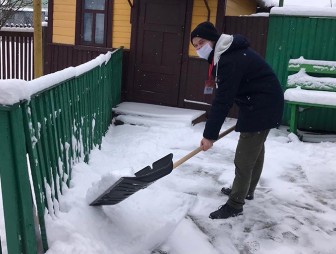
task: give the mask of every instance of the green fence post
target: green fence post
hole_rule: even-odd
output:
[[[7,248],[9,254],[37,254],[37,249],[34,223],[33,208],[33,200],[31,192],[26,155],[26,146],[23,125],[22,112],[19,106],[13,106],[11,107],[0,107],[0,166],[1,182],[5,223],[7,240]]]
[[[41,146],[40,138],[41,134],[39,131],[39,124],[37,120],[36,105],[36,99],[29,102],[26,102],[21,104],[23,115],[24,127],[26,139],[27,149],[30,161],[31,175],[33,183],[35,194],[35,198],[38,215],[38,220],[40,228],[40,235],[39,237],[44,251],[48,250],[46,230],[44,218],[45,210],[47,203],[46,196],[42,193],[46,193],[44,181],[46,178],[46,172],[41,168],[45,167],[46,163],[43,154],[44,149]],[[32,143],[33,139],[36,143]]]

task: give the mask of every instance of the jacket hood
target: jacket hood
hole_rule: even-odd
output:
[[[240,35],[232,35],[222,34],[216,44],[214,52],[214,62],[215,66],[217,64],[219,60],[221,55],[226,52],[230,52],[239,49],[243,49],[247,48],[251,45],[250,44],[246,38],[244,36]]]
[[[218,62],[221,54],[228,50],[230,47],[233,41],[233,37],[232,35],[222,34],[216,43],[214,51],[214,64],[216,65]]]

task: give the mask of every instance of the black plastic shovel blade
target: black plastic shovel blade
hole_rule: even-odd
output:
[[[135,173],[135,177],[122,177],[109,188],[95,200],[89,205],[93,206],[108,205],[113,205],[118,203],[122,201],[141,189],[145,188],[157,180],[171,173],[173,169],[173,154],[168,154],[168,155],[153,163],[152,168],[148,166],[139,171]]]

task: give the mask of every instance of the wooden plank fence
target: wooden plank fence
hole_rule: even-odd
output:
[[[0,79],[20,79],[28,81],[33,79],[34,75],[33,70],[34,55],[33,48],[33,39],[34,29],[31,27],[4,27],[0,29]],[[43,27],[43,44],[45,44],[46,31],[47,27]],[[43,50],[44,53],[44,47]]]
[[[98,57],[91,62],[77,68],[71,67],[60,72],[28,82],[22,81],[10,81],[16,92],[23,85],[29,86],[31,94],[25,95],[26,100],[7,102],[0,102],[0,163],[1,191],[3,199],[3,212],[5,224],[6,237],[5,246],[0,247],[0,252],[5,251],[10,254],[31,254],[44,253],[48,251],[47,233],[44,219],[47,214],[53,218],[60,208],[59,199],[65,188],[69,187],[73,165],[80,161],[88,162],[91,150],[95,147],[100,148],[103,139],[112,121],[112,110],[120,101],[122,65],[122,48]],[[0,95],[7,89],[5,85],[9,81],[0,81]],[[38,219],[34,218],[33,208],[36,203]],[[42,250],[38,251],[37,243],[40,238],[42,243]],[[29,157],[30,172],[27,163],[27,153]],[[46,86],[43,88],[39,87],[42,82]],[[32,187],[29,175],[31,175]]]
[[[16,79],[31,80],[33,77],[33,28],[2,28],[0,31],[0,79]]]

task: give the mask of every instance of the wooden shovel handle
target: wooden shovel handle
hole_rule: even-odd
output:
[[[173,164],[173,169],[174,169],[182,164],[186,161],[188,160],[203,150],[201,149],[203,148],[199,147],[198,148],[194,150],[174,163]],[[230,133],[235,129],[235,126],[233,126],[231,127],[225,131],[221,133],[220,133],[218,138],[215,142]]]

